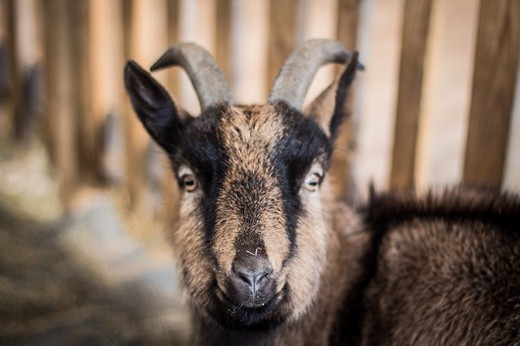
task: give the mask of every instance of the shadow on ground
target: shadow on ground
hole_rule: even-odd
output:
[[[147,248],[126,234],[113,215],[114,211],[108,198],[100,197],[91,207],[75,216],[48,223],[37,221],[22,213],[0,197],[0,344],[55,345],[142,345],[185,344],[188,331],[186,315],[180,304],[177,292],[173,264],[158,260],[150,255]]]

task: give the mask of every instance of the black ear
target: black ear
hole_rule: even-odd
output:
[[[179,116],[179,112],[168,92],[148,72],[142,68],[134,61],[130,60],[126,65],[124,72],[125,87],[130,97],[133,107],[139,118],[148,132],[155,141],[168,152],[172,152],[181,133],[182,127],[182,123]]]
[[[347,66],[339,79],[335,81],[311,102],[304,112],[315,120],[330,137],[334,140],[342,123],[345,119],[347,113],[345,104],[348,98],[348,92],[358,69],[364,68],[358,61],[358,53],[354,52]]]
[[[355,78],[358,69],[360,65],[358,61],[359,52],[354,52],[349,62],[339,80],[336,92],[334,111],[329,124],[331,138],[335,139],[335,138],[340,127],[346,116],[347,111],[346,108],[346,101],[347,101],[350,88]]]

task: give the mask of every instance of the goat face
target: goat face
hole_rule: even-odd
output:
[[[226,90],[214,101],[201,100],[202,112],[198,117],[184,116],[161,86],[135,63],[130,62],[125,71],[125,80],[134,108],[150,134],[168,152],[181,190],[180,216],[179,225],[173,236],[176,252],[180,259],[184,283],[191,299],[192,305],[199,315],[227,326],[253,328],[278,324],[287,320],[297,320],[313,303],[320,286],[320,276],[324,269],[329,236],[328,220],[323,211],[322,189],[326,187],[325,177],[331,152],[330,134],[335,132],[335,127],[323,128],[312,117],[306,117],[282,98],[272,98],[268,104],[259,106],[232,106]],[[342,115],[344,94],[338,88],[336,113],[328,115],[329,124]],[[339,82],[348,78],[347,88],[355,73],[357,60],[353,59]],[[197,89],[197,76],[191,76]],[[197,90],[200,98],[207,91]]]

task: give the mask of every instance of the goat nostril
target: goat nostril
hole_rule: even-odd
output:
[[[245,272],[243,271],[239,271],[235,270],[235,272],[238,277],[239,278],[250,286],[256,286],[262,282],[263,280],[269,276],[270,272],[266,272],[256,273],[249,271]]]
[[[233,270],[236,275],[241,281],[245,282],[248,286],[256,288],[272,273],[272,267],[270,263],[267,259],[259,259],[254,261],[236,261],[233,266]]]

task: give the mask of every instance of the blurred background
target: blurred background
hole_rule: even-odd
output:
[[[175,221],[176,186],[166,158],[144,131],[130,107],[123,88],[123,66],[131,58],[147,69],[174,42],[193,41],[211,51],[229,81],[236,103],[264,103],[277,72],[294,47],[310,38],[331,38],[358,52],[367,70],[359,74],[350,102],[352,120],[345,124],[336,148],[333,176],[337,197],[351,202],[365,199],[370,181],[379,189],[398,188],[435,189],[460,183],[520,191],[520,93],[519,89],[520,1],[505,0],[39,0],[0,0],[0,254],[0,341],[16,343],[40,339],[55,343],[70,340],[72,331],[79,340],[149,341],[182,343],[189,328],[168,243],[168,233]],[[154,73],[181,106],[196,115],[200,105],[185,73],[175,68]],[[319,71],[309,91],[307,103],[331,82],[342,68],[328,65]],[[81,268],[86,277],[67,276]]]

